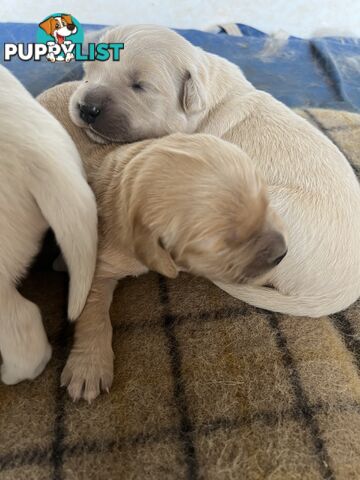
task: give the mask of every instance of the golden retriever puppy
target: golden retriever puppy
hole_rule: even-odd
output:
[[[98,146],[91,141],[82,129],[76,127],[70,119],[67,107],[70,97],[79,83],[69,83],[52,88],[39,97],[40,103],[52,113],[69,132],[78,148],[98,203],[99,219],[99,244],[97,266],[91,290],[84,310],[76,323],[75,343],[62,376],[62,382],[67,385],[73,400],[82,397],[90,401],[98,395],[101,389],[108,389],[112,381],[113,371],[112,332],[109,313],[113,292],[118,280],[129,275],[139,275],[151,269],[173,278],[181,269],[213,280],[237,284],[257,282],[282,260],[287,250],[285,234],[280,219],[268,203],[265,185],[253,166],[253,162],[238,147],[209,135],[194,135],[176,134],[156,140],[149,140],[124,146],[110,145]]]
[[[270,203],[284,220],[288,233],[288,253],[283,262],[269,273],[262,286],[218,284],[230,294],[255,306],[288,314],[318,317],[345,309],[360,296],[360,191],[359,184],[349,164],[339,149],[314,127],[267,93],[256,90],[246,79],[238,67],[224,59],[195,47],[178,34],[164,27],[141,25],[112,28],[104,34],[101,41],[126,43],[119,62],[90,62],[86,64],[84,81],[75,92],[71,101],[72,120],[78,125],[82,126],[95,141],[130,142],[147,138],[158,137],[174,132],[209,133],[240,146],[249,156],[264,177],[268,187]],[[267,288],[265,284],[271,284],[275,288]]]
[[[41,373],[51,356],[51,349],[44,328],[39,308],[20,294],[17,287],[40,248],[42,237],[50,225],[53,229],[69,269],[70,279],[68,315],[73,319],[79,316],[85,304],[95,269],[97,246],[97,213],[94,195],[86,181],[80,157],[74,144],[64,128],[41,106],[6,68],[0,66],[0,92],[1,104],[0,127],[0,321],[1,380],[7,384],[14,384],[27,379],[33,379]]]

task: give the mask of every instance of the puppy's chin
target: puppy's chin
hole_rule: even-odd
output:
[[[90,127],[89,126],[86,122],[84,122],[72,108],[69,108],[70,119],[71,119],[74,124],[75,125],[80,128],[84,129],[89,138],[93,141],[100,144],[106,144],[112,143],[116,142],[99,134]]]
[[[92,130],[88,128],[86,128],[85,131],[89,138],[93,141],[99,144],[105,144],[114,143],[109,140],[99,135]]]
[[[127,141],[109,137],[101,133],[94,129],[90,126],[87,125],[85,130],[87,134],[91,139],[97,143],[102,144],[114,144],[123,145],[127,143],[131,143],[133,141],[137,141],[135,140],[129,140]]]

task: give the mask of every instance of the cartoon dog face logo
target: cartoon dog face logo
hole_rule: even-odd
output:
[[[61,15],[63,16],[51,17],[44,21],[38,25],[48,34],[55,38],[56,43],[60,44],[64,43],[65,39],[69,36],[77,32],[77,26],[73,23],[71,15]]]
[[[47,42],[49,45],[57,43],[58,45],[65,44],[71,44],[72,42],[67,38],[69,37],[77,32],[77,28],[72,19],[71,15],[63,14],[60,16],[52,16],[47,19],[38,25],[45,31],[47,35],[52,36],[55,40],[55,42]],[[68,62],[74,58],[74,55],[71,53],[67,54],[65,58],[61,56],[55,57],[55,55],[50,53],[47,57],[49,61],[53,62],[58,61],[64,61]]]

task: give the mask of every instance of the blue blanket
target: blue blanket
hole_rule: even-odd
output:
[[[239,66],[250,81],[259,89],[267,91],[289,106],[294,107],[299,106],[333,108],[355,111],[360,111],[360,39],[328,37],[307,40],[290,36],[284,45],[271,54],[266,54],[269,38],[265,33],[245,25],[237,24],[242,36],[231,36],[224,32],[211,33],[194,30],[179,30],[177,31],[195,45],[226,58]],[[30,61],[24,62],[17,59],[7,62],[3,62],[3,42],[35,42],[37,24],[0,23],[0,39],[1,53],[0,62],[5,64],[15,74],[33,95],[37,95],[49,87],[64,81],[80,79],[82,75],[81,62],[72,62],[68,64]],[[85,31],[103,27],[92,25],[83,25]]]

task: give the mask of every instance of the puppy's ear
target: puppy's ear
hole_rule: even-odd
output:
[[[133,227],[133,241],[135,254],[142,263],[151,270],[156,271],[170,278],[175,278],[178,272],[175,264],[169,253],[165,249],[161,243],[160,239],[155,236],[139,219],[135,219]]]
[[[65,21],[67,25],[70,24],[72,24],[73,23],[71,15],[62,15],[62,17]]]
[[[182,105],[185,112],[190,114],[194,113],[198,113],[202,111],[206,108],[205,86],[198,72],[187,70],[185,80],[183,88],[183,92]]]
[[[53,17],[51,17],[39,24],[39,27],[43,29],[48,35],[51,35],[52,29]]]

